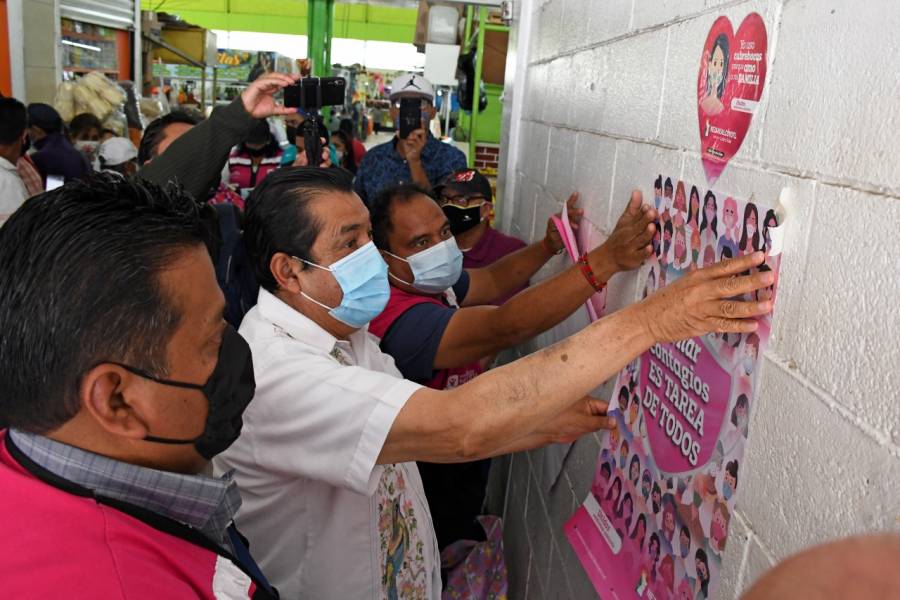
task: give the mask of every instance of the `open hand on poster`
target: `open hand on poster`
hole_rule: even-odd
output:
[[[772,301],[756,302],[743,302],[732,298],[772,285],[776,276],[771,270],[747,276],[739,275],[761,265],[765,258],[765,252],[755,252],[738,258],[726,260],[692,272],[652,294],[642,302],[645,324],[654,340],[661,342],[674,342],[711,332],[724,333],[738,332],[747,333],[755,331],[759,325],[755,318],[770,313],[773,305]]]
[[[653,251],[651,244],[656,229],[654,223],[658,216],[657,211],[642,202],[642,193],[638,190],[634,190],[626,207],[609,238],[600,246],[591,253],[605,253],[612,262],[616,271],[627,271],[640,267]]]
[[[564,249],[565,245],[561,234],[554,221],[554,216],[558,219],[561,218],[562,212],[552,216],[548,219],[544,242],[548,250],[558,253]],[[573,192],[566,201],[567,211],[570,226],[573,231],[578,229],[579,225],[584,213],[583,209],[576,208],[579,197],[579,192]]]
[[[613,429],[617,426],[615,419],[607,416],[608,402],[589,396],[585,396],[540,428],[539,433],[547,437],[547,443],[570,443],[589,433],[603,429]]]

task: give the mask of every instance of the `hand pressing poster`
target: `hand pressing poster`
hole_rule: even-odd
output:
[[[619,427],[605,434],[592,486],[584,503],[566,525],[565,532],[602,599],[705,599],[715,597],[729,526],[735,507],[735,494],[742,481],[742,462],[762,354],[770,333],[771,315],[760,319],[758,330],[748,334],[712,334],[672,344],[657,344],[625,368],[617,377],[610,409]],[[782,232],[775,210],[660,176],[655,182],[655,201],[660,217],[644,293],[649,294],[695,269],[728,258],[763,249],[769,256],[758,269],[779,272]],[[777,294],[776,285],[742,297],[746,300],[770,300]]]

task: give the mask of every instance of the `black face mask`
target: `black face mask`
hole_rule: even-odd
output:
[[[293,126],[286,126],[286,131],[287,139],[290,144],[294,144],[298,133],[298,128]]]
[[[447,205],[443,207],[443,211],[450,223],[451,231],[454,235],[458,235],[467,231],[478,225],[481,221],[481,206],[477,206],[464,209],[456,206]]]
[[[193,444],[201,456],[208,460],[226,450],[239,436],[242,426],[242,415],[254,395],[255,382],[251,352],[248,343],[229,325],[225,330],[219,352],[217,364],[206,383],[202,385],[158,378],[142,370],[120,363],[114,363],[139,376],[153,381],[159,384],[202,391],[208,400],[208,414],[204,431],[198,438],[187,440],[173,439],[146,435],[145,441],[168,444]]]
[[[268,147],[268,145],[260,148],[252,148],[245,145],[244,150],[251,156],[256,157],[265,155]]]
[[[30,136],[26,136],[23,142],[22,143],[21,153],[24,157],[27,153],[31,147],[31,143]]]

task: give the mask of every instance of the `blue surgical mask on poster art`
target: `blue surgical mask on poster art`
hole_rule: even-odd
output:
[[[730,500],[732,496],[734,491],[732,486],[728,483],[723,483],[723,496],[726,500]]]

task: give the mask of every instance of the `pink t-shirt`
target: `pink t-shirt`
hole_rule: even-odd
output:
[[[64,491],[37,478],[20,465],[7,449],[5,429],[0,434],[0,525],[5,542],[0,545],[0,596],[10,598],[126,599],[130,600],[252,598],[257,590],[256,583],[228,558],[185,539],[159,530],[128,514],[87,497]]]

